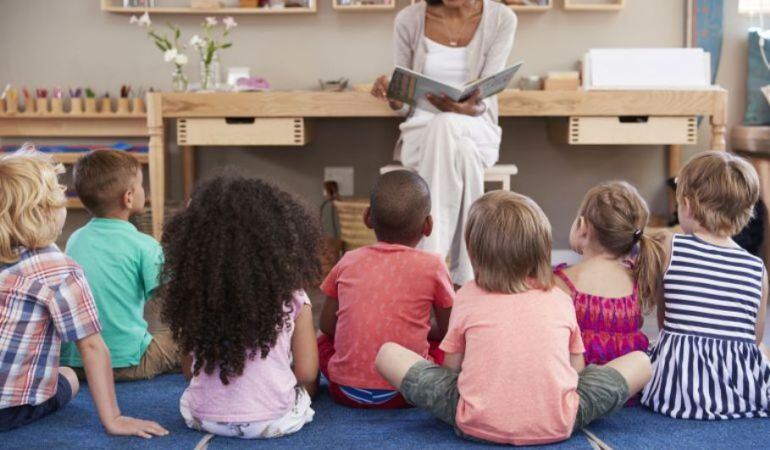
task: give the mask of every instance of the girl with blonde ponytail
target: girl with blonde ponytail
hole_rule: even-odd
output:
[[[572,297],[586,350],[584,354],[586,364],[603,364],[635,350],[647,351],[649,339],[642,333],[643,315],[654,309],[660,288],[660,279],[664,269],[662,265],[663,247],[659,242],[645,233],[649,218],[649,210],[646,203],[635,188],[626,182],[616,181],[601,184],[589,190],[582,202],[570,232],[570,247],[582,256],[582,260],[573,266],[559,265],[554,270],[557,285]]]

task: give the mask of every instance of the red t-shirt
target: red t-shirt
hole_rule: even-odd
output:
[[[346,386],[368,389],[392,389],[391,385],[378,374],[374,365],[376,355],[380,347],[387,342],[398,343],[427,358],[429,346],[427,336],[430,329],[431,307],[448,308],[452,306],[454,295],[453,285],[445,263],[438,255],[402,245],[379,243],[346,253],[329,274],[320,288],[325,294],[338,300],[339,305],[334,343],[335,353],[329,362],[328,370],[331,381]]]
[[[557,287],[547,291],[536,290],[515,294],[497,294],[486,292],[471,281],[458,291],[456,305],[453,309],[447,334],[440,348],[448,353],[464,353],[458,380],[459,399],[456,416],[457,426],[464,432],[475,437],[499,443],[519,445],[538,445],[567,439],[571,435],[580,399],[577,392],[578,372],[570,365],[570,355],[581,355],[584,350],[572,300]]]

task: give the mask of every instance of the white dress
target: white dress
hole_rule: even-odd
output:
[[[484,169],[495,164],[498,158],[502,129],[480,116],[475,117],[453,113],[441,113],[425,99],[420,99],[413,115],[400,126],[402,134],[401,160],[403,165],[417,171],[427,182],[431,190],[432,210],[434,225],[432,236],[423,239],[418,247],[428,251],[450,256],[450,271],[454,283],[460,285],[475,278],[465,246],[464,227],[471,204],[484,194]],[[446,83],[462,85],[469,81],[466,57],[466,48],[448,47],[424,37],[428,51],[426,56],[423,74]]]

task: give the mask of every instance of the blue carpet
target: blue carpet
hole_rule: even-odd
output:
[[[79,395],[62,410],[26,427],[0,434],[0,449],[43,449],[64,448],[91,449],[113,448],[130,449],[192,449],[204,435],[186,427],[178,411],[178,402],[186,384],[180,375],[168,375],[149,381],[117,384],[117,395],[122,412],[127,415],[156,420],[171,432],[170,436],[149,440],[127,437],[112,437],[105,434],[99,422],[86,386],[82,386]],[[212,450],[220,449],[265,447],[276,448],[356,448],[369,447],[406,449],[416,448],[457,448],[471,446],[492,447],[458,440],[449,427],[424,412],[415,409],[395,411],[361,411],[333,404],[324,389],[312,405],[316,414],[313,422],[294,435],[274,440],[254,441],[217,437],[212,440],[208,448]],[[564,450],[592,448],[581,434],[559,445],[540,447]]]
[[[769,448],[770,428],[770,419],[748,419],[720,421],[679,420],[656,414],[645,408],[626,408],[589,426],[589,430],[609,446],[618,449],[661,449],[665,448],[688,449],[754,449]]]

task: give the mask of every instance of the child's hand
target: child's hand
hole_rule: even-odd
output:
[[[107,433],[113,435],[136,436],[149,439],[155,436],[164,436],[170,434],[167,430],[157,423],[153,421],[144,420],[123,416],[119,416],[104,424]]]

